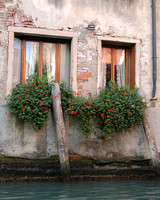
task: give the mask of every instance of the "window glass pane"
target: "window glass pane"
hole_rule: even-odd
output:
[[[50,43],[43,43],[43,75],[47,75],[49,78],[53,78],[55,81],[56,62],[56,58],[55,60],[56,54],[56,44]]]
[[[26,64],[25,71],[26,71],[25,75],[25,79],[32,74],[36,72],[38,73],[39,63],[39,43],[37,42],[26,41]]]
[[[109,83],[109,82],[111,79],[111,48],[102,48],[102,69],[103,73],[104,77],[103,75],[103,80],[102,80],[104,84],[103,86],[106,87],[108,87]]]
[[[21,40],[16,38],[14,40],[14,59],[13,74],[13,84],[20,82],[21,72]]]
[[[115,49],[115,67],[114,65],[115,69],[115,80],[119,86],[125,86],[125,79],[126,81],[125,76],[125,49]]]
[[[60,47],[60,80],[63,81],[65,81],[69,86],[70,74],[70,51],[69,44],[61,44]]]

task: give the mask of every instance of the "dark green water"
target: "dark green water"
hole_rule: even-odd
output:
[[[57,200],[92,200],[94,199],[99,200],[103,200],[107,199],[112,200],[119,200],[142,199],[149,200],[160,199],[160,180],[147,180],[143,181],[117,181],[95,182],[77,182],[69,184],[59,183],[0,183],[0,199],[7,200],[31,199],[38,200],[48,200],[52,199]]]

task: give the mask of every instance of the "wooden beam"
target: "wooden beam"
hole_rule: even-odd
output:
[[[43,72],[43,43],[41,40],[39,43],[39,78],[42,76]]]
[[[25,84],[25,75],[26,71],[25,73],[26,65],[26,40],[22,40],[22,45],[21,60],[21,83],[24,84]]]
[[[111,48],[111,80],[115,80],[115,49],[113,48]]]
[[[125,82],[128,87],[129,81],[129,49],[126,49],[125,56],[125,68],[126,66],[125,71]]]
[[[135,87],[135,45],[133,45],[130,49],[130,89],[134,89]]]
[[[58,42],[56,45],[56,67],[55,78],[57,83],[61,82],[60,81],[60,45]]]
[[[60,91],[59,85],[60,84],[56,83],[52,86],[53,104],[53,111],[55,124],[56,128],[58,143],[58,147],[60,162],[61,172],[63,176],[64,181],[70,182],[70,170],[69,159],[68,152],[67,137],[65,129],[64,121],[63,116],[61,104]]]

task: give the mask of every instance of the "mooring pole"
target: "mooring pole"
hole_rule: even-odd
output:
[[[60,90],[59,85],[60,84],[56,83],[52,86],[53,104],[53,111],[55,123],[57,135],[58,143],[58,149],[59,153],[60,165],[61,171],[63,178],[64,181],[70,182],[71,178],[70,177],[70,169],[68,151],[67,139],[64,122],[62,109],[61,105]]]
[[[154,135],[153,130],[151,126],[150,120],[149,119],[148,110],[149,109],[145,108],[143,122],[144,120],[144,130],[147,140],[150,152],[152,163],[152,165],[157,173],[160,175],[160,161],[158,153],[158,151],[155,138]],[[144,102],[146,102],[145,96],[143,91],[142,88],[139,88],[138,90],[138,94],[142,97]]]

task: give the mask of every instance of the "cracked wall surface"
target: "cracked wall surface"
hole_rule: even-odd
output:
[[[35,135],[34,131],[26,124],[16,125],[15,119],[11,118],[8,111],[6,99],[6,93],[8,69],[8,59],[9,35],[8,26],[18,27],[56,30],[77,33],[78,37],[77,58],[77,83],[78,93],[86,95],[90,92],[95,95],[97,91],[98,63],[98,36],[108,37],[128,39],[136,39],[140,41],[139,50],[140,54],[139,58],[139,66],[137,66],[139,74],[138,86],[142,88],[148,102],[152,97],[152,35],[151,0],[145,0],[138,1],[134,0],[89,0],[51,0],[0,0],[0,93],[0,120],[2,125],[0,128],[0,152],[7,155],[24,156],[49,156],[57,153],[56,141],[56,137],[51,118],[51,125],[41,132],[40,135]],[[123,151],[127,151],[129,156],[147,156],[144,147],[145,142],[141,138],[139,143],[136,145],[137,137],[137,130],[133,130],[133,134],[126,136],[134,145],[132,151],[128,148],[126,142],[121,139],[117,139],[121,150],[111,147],[111,155],[114,152],[121,152],[122,157],[128,155]],[[156,112],[159,113],[160,92],[159,88],[160,84],[160,69],[159,65],[160,61],[159,57],[160,53],[160,30],[160,13],[159,15],[160,0],[157,0],[157,65],[157,79],[156,108]],[[75,131],[77,136],[74,135],[75,129],[71,126],[69,130],[69,139],[74,138],[74,143],[69,142],[71,151],[78,151],[75,144],[79,141],[79,152],[82,154],[86,151],[87,147],[78,140],[80,132]],[[88,24],[95,24],[95,30],[91,31],[87,30]],[[159,128],[155,127],[154,122],[153,127],[157,136]],[[89,147],[91,153],[97,156],[96,151],[93,153],[93,148]],[[96,141],[92,140],[91,143],[96,148]],[[105,149],[102,154],[106,156],[108,151]],[[38,141],[42,143],[42,148],[38,147]],[[157,142],[160,146],[160,139],[158,135]],[[125,146],[127,150],[122,149]],[[133,149],[138,149],[134,152]]]

